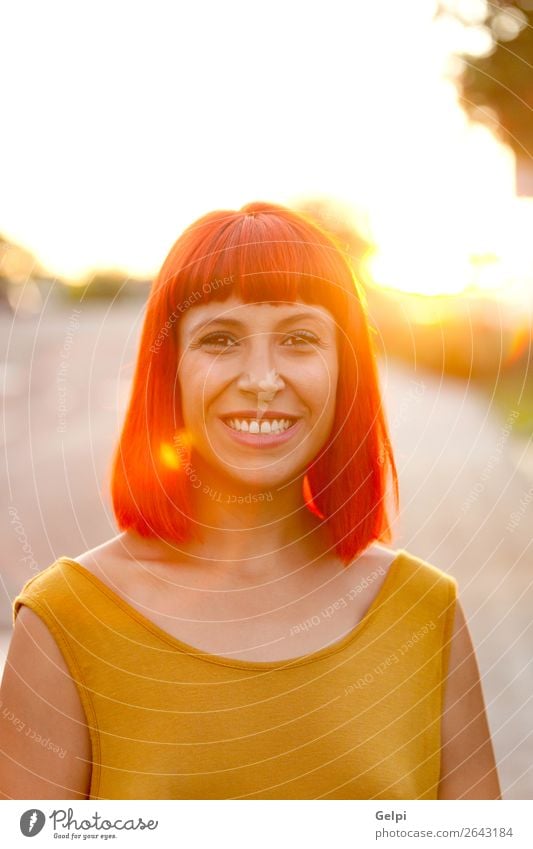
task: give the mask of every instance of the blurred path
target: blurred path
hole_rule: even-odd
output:
[[[530,530],[533,513],[533,472],[530,446],[512,436],[517,412],[510,409],[507,416],[494,416],[489,399],[464,382],[422,372],[416,376],[389,362],[382,363],[381,372],[401,486],[402,510],[396,525],[395,543],[455,576],[477,654],[504,798],[533,799],[532,681],[533,538]]]
[[[495,417],[487,399],[465,383],[423,372],[413,373],[389,360],[379,363],[400,480],[401,512],[390,547],[401,547],[456,576],[477,653],[505,798],[533,798],[532,684],[532,566],[533,466],[523,453],[524,443],[513,442],[513,410],[507,420]],[[0,617],[4,646],[11,626],[11,600],[26,580],[63,554],[72,557],[116,534],[104,478],[124,411],[144,310],[142,299],[121,303],[73,307],[48,304],[39,318],[13,320],[0,314],[2,357],[8,350],[6,419],[0,437],[8,457],[3,488]]]

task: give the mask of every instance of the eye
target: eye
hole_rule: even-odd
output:
[[[218,331],[219,332],[214,332],[202,338],[192,347],[198,347],[207,346],[211,348],[219,348],[228,349],[232,346],[228,345],[224,346],[221,340],[233,339],[230,335],[224,332]]]
[[[296,331],[289,335],[289,340],[294,339],[299,340],[300,344],[302,343],[305,345],[309,344],[314,345],[320,344],[320,339],[313,333],[309,331],[301,330],[303,331]],[[294,344],[287,346],[290,347],[295,347]]]
[[[192,348],[205,347],[212,349],[217,349],[223,352],[229,350],[237,344],[235,339],[228,333],[221,331],[215,331],[203,337],[196,343],[191,346]],[[288,347],[306,347],[320,344],[320,340],[314,333],[304,330],[299,331],[295,331],[288,336],[284,343]],[[230,340],[230,344],[224,344],[224,340]]]

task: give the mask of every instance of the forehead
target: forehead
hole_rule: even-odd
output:
[[[209,322],[218,321],[238,322],[244,325],[265,326],[272,326],[297,318],[302,320],[306,318],[315,320],[326,325],[334,326],[335,322],[334,316],[327,308],[317,304],[309,304],[299,300],[288,302],[272,302],[246,303],[237,297],[233,296],[223,301],[213,301],[191,307],[182,318],[180,323],[185,333],[193,333],[202,326]]]

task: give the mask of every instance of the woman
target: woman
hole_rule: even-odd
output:
[[[173,246],[153,286],[148,302],[129,407],[112,467],[111,492],[120,535],[74,558],[62,557],[25,584],[14,603],[15,626],[2,687],[2,703],[40,734],[41,746],[9,722],[2,722],[0,788],[4,798],[474,799],[501,798],[476,661],[452,577],[410,553],[385,547],[391,536],[385,503],[389,477],[398,503],[396,471],[380,399],[376,367],[362,294],[338,242],[308,217],[279,206],[253,202],[238,211],[212,212],[190,226]]]

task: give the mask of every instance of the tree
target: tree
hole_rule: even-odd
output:
[[[524,164],[529,170],[533,161],[533,0],[499,0],[488,2],[465,0],[449,0],[438,4],[436,19],[452,18],[478,37],[477,44],[485,40],[486,47],[476,53],[465,48],[456,52],[462,62],[456,81],[462,107],[473,120],[489,123],[503,141],[511,147],[517,157],[517,168]]]

